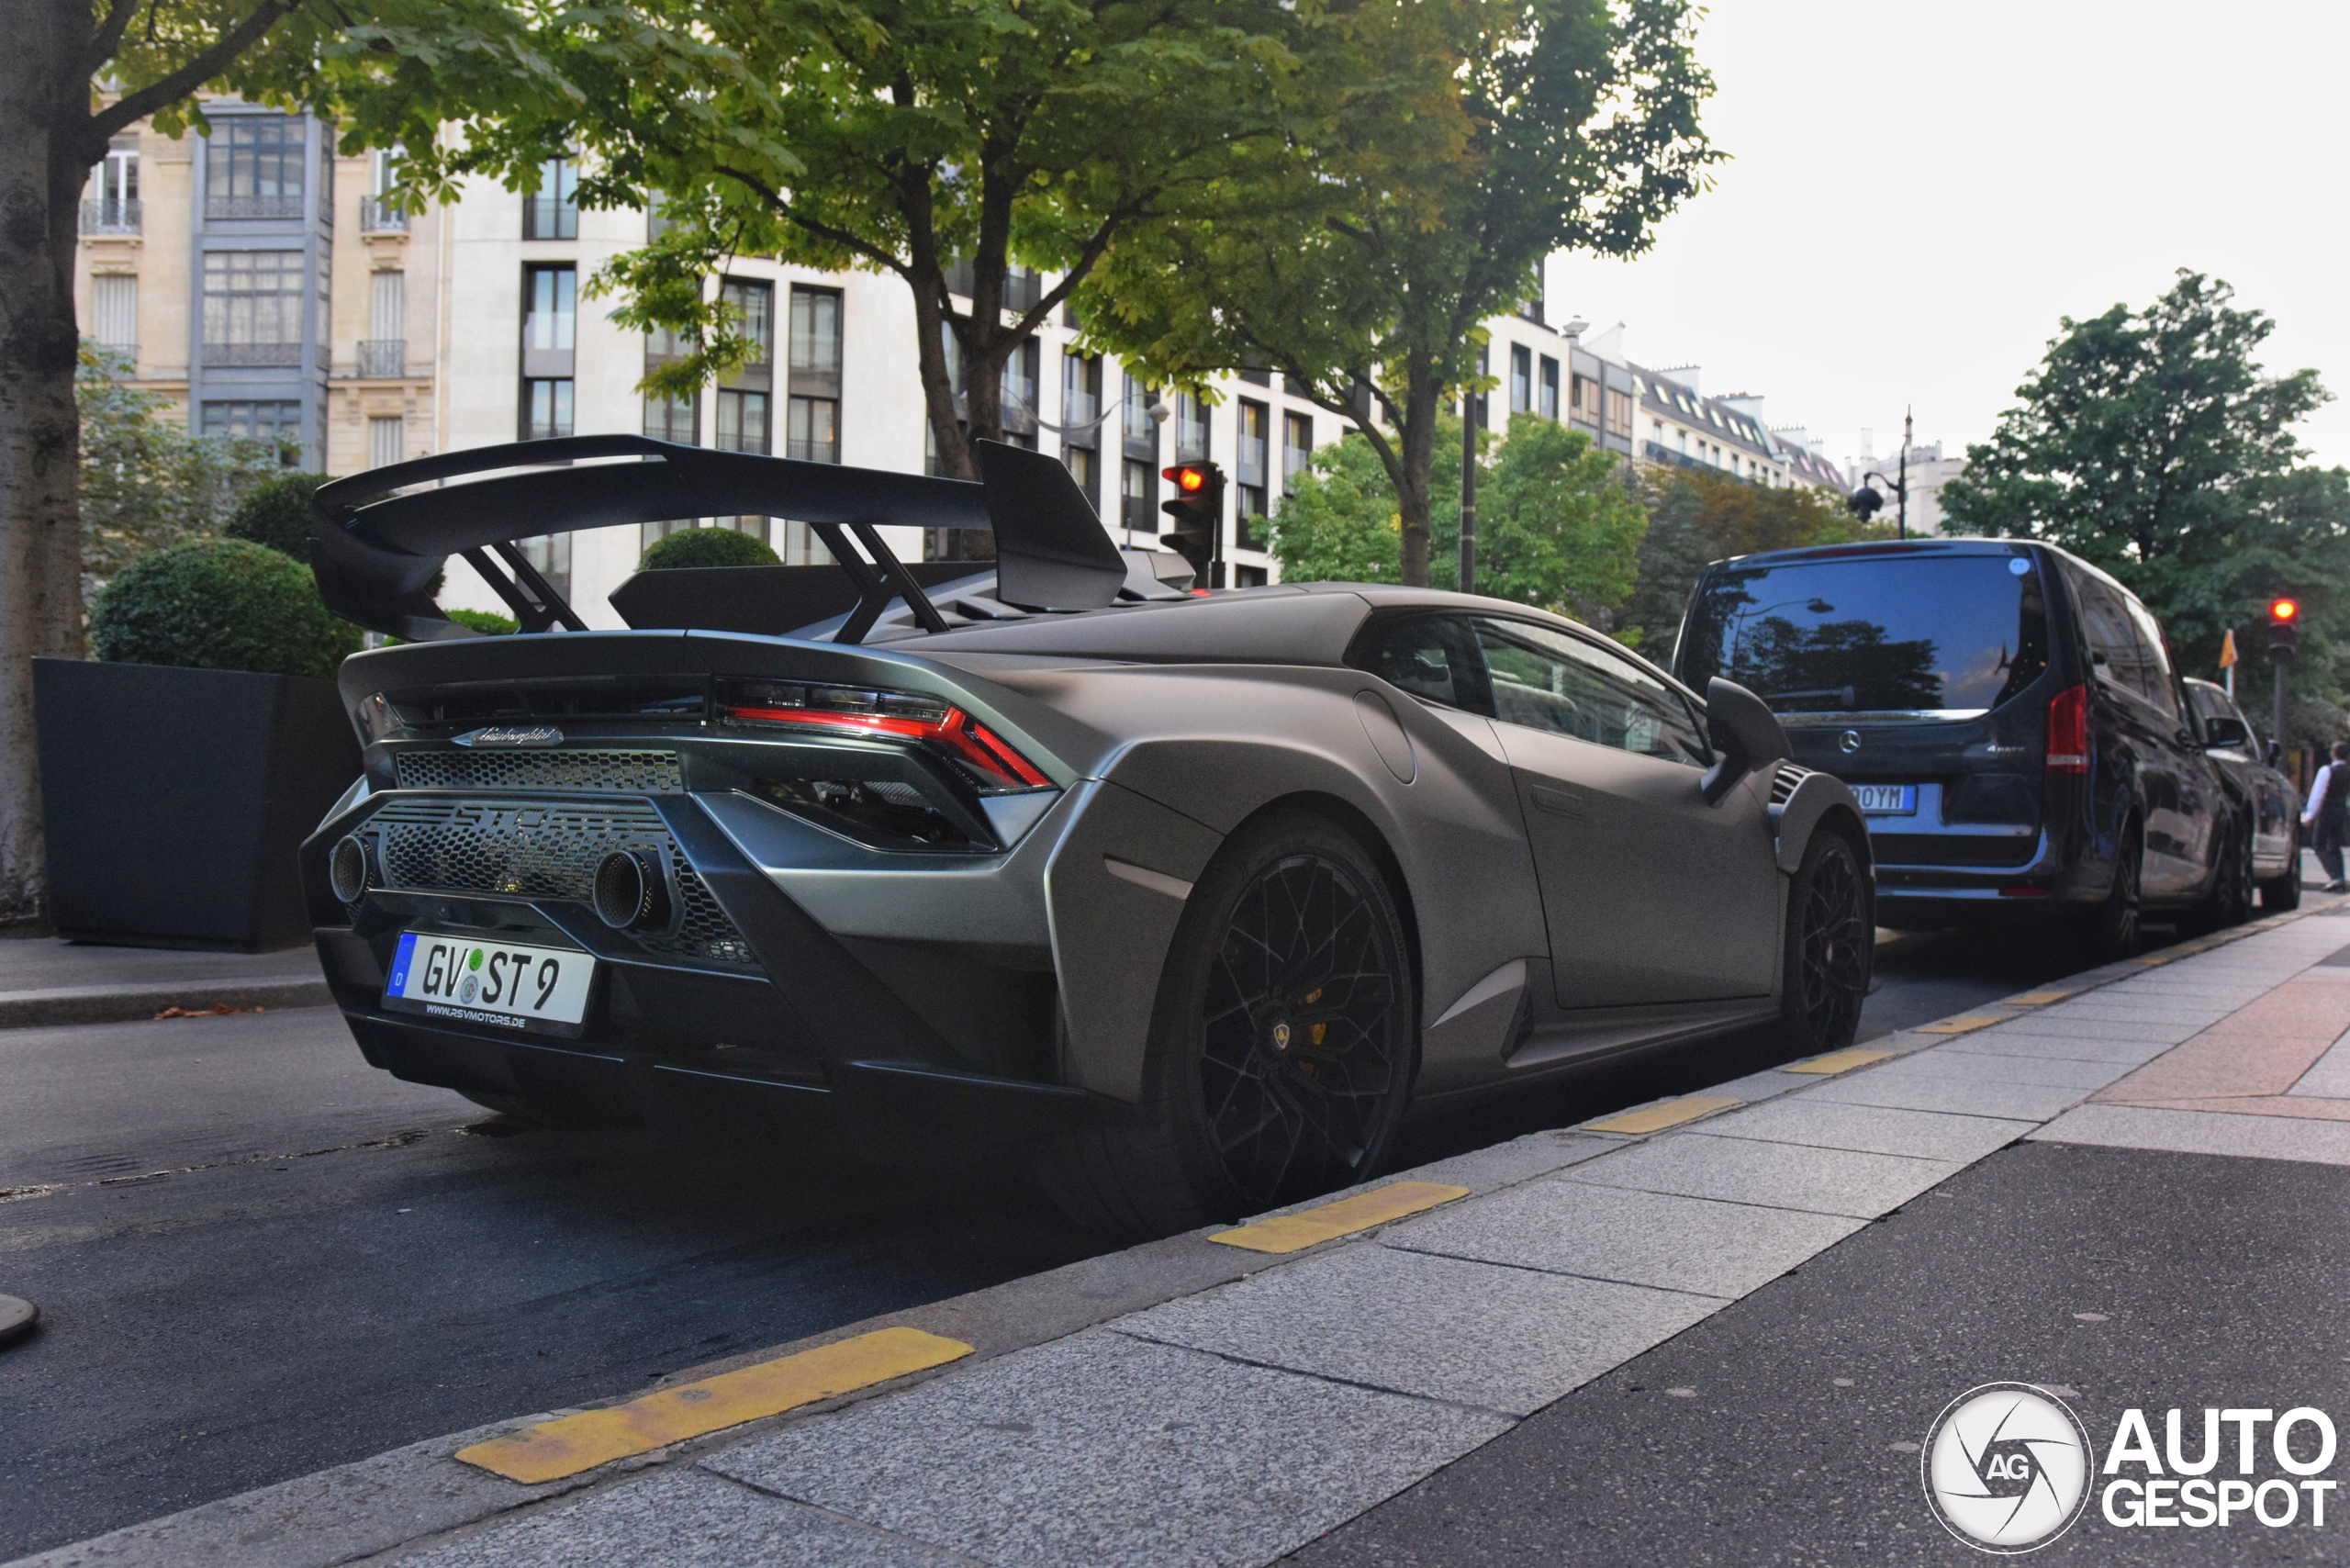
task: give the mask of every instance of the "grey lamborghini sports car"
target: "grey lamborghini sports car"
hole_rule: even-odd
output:
[[[1500,600],[1393,587],[1313,583],[1198,595],[1180,556],[1119,549],[1058,461],[983,443],[979,485],[688,448],[632,437],[582,437],[437,455],[335,482],[319,491],[313,560],[330,607],[407,643],[348,659],[340,686],[365,748],[365,774],[305,846],[303,867],[325,971],[370,1063],[545,1120],[666,1116],[719,1097],[762,1114],[819,1109],[864,1148],[1029,1160],[1073,1213],[1124,1233],[1167,1232],[1340,1187],[1372,1174],[1405,1114],[1530,1081],[1598,1057],[1768,1025],[1793,1054],[1848,1044],[1870,979],[1874,893],[1864,820],[1842,783],[1791,765],[1777,721],[1744,689],[1716,679],[1704,700],[1624,648],[1570,622]],[[738,514],[805,521],[837,564],[641,572],[610,596],[629,632],[589,631],[512,542],[553,532]],[[513,608],[525,634],[476,637],[444,618],[427,589],[449,555],[463,554]],[[876,525],[993,530],[992,564],[899,562]]]

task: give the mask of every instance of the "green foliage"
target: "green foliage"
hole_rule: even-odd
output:
[[[134,369],[124,353],[84,342],[80,352],[74,391],[81,419],[80,477],[84,578],[109,579],[144,554],[213,532],[242,498],[280,470],[278,453],[268,443],[248,440],[190,437],[177,423],[167,422],[170,399],[124,384]]]
[[[247,541],[217,540],[185,543],[146,556],[116,577],[99,595],[90,618],[93,652],[102,660],[331,678],[343,657],[359,649],[360,632],[326,610],[308,567],[279,552]]]
[[[1603,626],[1633,588],[1637,551],[1648,520],[1625,487],[1622,461],[1554,421],[1521,414],[1513,419],[1505,442],[1481,433],[1477,592],[1538,606]],[[1400,512],[1383,466],[1366,441],[1351,436],[1318,451],[1274,524],[1272,544],[1285,580],[1401,581]],[[1432,587],[1458,587],[1460,450],[1459,420],[1438,420],[1431,524],[1437,548],[1429,571]]]
[[[639,566],[643,569],[779,565],[780,557],[759,537],[730,528],[688,528],[662,536],[644,551]]]
[[[1080,309],[1091,339],[1177,384],[1246,364],[1280,369],[1289,387],[1353,422],[1380,461],[1397,500],[1404,580],[1432,581],[1431,530],[1446,487],[1432,476],[1445,444],[1435,431],[1438,410],[1465,386],[1488,386],[1483,323],[1538,292],[1541,263],[1561,248],[1627,256],[1646,249],[1656,223],[1698,189],[1715,158],[1696,118],[1712,83],[1691,53],[1694,13],[1684,0],[1372,0],[1316,17],[1302,49],[1299,123],[1280,150],[1244,159],[1211,210],[1176,213],[1131,231],[1085,285]]]
[[[310,559],[311,499],[317,489],[329,481],[325,475],[293,473],[263,483],[247,496],[221,531],[224,535],[266,545],[302,562]]]
[[[511,617],[493,612],[462,609],[453,609],[443,611],[449,620],[476,632],[486,634],[511,634],[519,632],[519,622]]]
[[[2329,398],[2312,369],[2267,377],[2255,356],[2275,324],[2264,312],[2235,308],[2228,284],[2182,269],[2172,289],[2142,311],[2119,305],[2086,322],[2068,319],[1986,443],[1969,447],[1967,468],[1941,492],[1949,530],[2044,539],[2095,563],[2132,587],[2164,622],[2183,669],[2215,674],[2222,633],[2233,627],[2241,651],[2257,649],[2267,599],[2292,592],[2304,603],[2294,688],[2309,701],[2342,705],[2350,627],[2350,471],[2312,466],[2290,428]]]
[[[1895,537],[1893,523],[1861,524],[1833,497],[1807,487],[1767,487],[1750,484],[1717,470],[1649,469],[1641,478],[1642,498],[1651,519],[1639,552],[1638,586],[1622,610],[1625,636],[1660,659],[1669,659],[1689,596],[1706,566],[1716,561],[1762,551]]]

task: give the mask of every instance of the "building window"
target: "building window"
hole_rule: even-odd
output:
[[[83,233],[135,234],[140,230],[140,207],[139,197],[139,139],[135,132],[111,138],[107,153],[91,173],[80,218],[80,229]]]
[[[1061,420],[1069,440],[1088,446],[1098,446],[1098,428],[1102,380],[1102,363],[1101,355],[1063,354],[1063,398]]]
[[[404,271],[384,270],[371,274],[370,310],[370,337],[358,342],[358,375],[362,377],[399,377],[405,375],[404,312],[406,283]]]
[[[280,115],[235,115],[216,121],[206,146],[206,216],[210,218],[297,218],[302,217],[306,126],[302,119]]]
[[[1266,586],[1269,580],[1267,567],[1236,564],[1231,568],[1233,575],[1233,586],[1237,588],[1250,588]]]
[[[303,307],[303,253],[299,251],[209,251],[204,256],[204,351],[207,363],[218,365],[292,365],[300,364]]]
[[[1065,443],[1062,454],[1064,461],[1078,487],[1088,501],[1099,510],[1098,489],[1098,454],[1090,448]]]
[[[1296,478],[1310,467],[1313,444],[1312,420],[1310,416],[1290,413],[1283,419],[1282,495],[1294,495]]]
[[[359,204],[360,228],[363,232],[405,232],[408,226],[408,215],[404,209],[386,201],[386,195],[397,181],[400,153],[395,149],[380,149],[370,154],[368,186]]]
[[[842,371],[841,296],[837,291],[794,286],[790,303],[789,368],[796,377],[801,373],[837,376]]]
[[[1035,422],[1037,416],[1041,362],[1041,347],[1033,338],[1016,346],[1006,359],[1003,371],[1002,401],[1007,436],[1025,434],[1033,446]]]
[[[539,164],[536,188],[523,196],[523,238],[527,240],[574,240],[577,238],[576,161],[569,156],[546,159]]]
[[[1531,412],[1533,409],[1533,386],[1532,358],[1530,350],[1524,346],[1513,345],[1510,351],[1509,409],[1512,414]]]
[[[1575,421],[1598,429],[1601,421],[1599,382],[1590,377],[1577,375],[1571,378],[1571,418]]]
[[[840,463],[839,400],[793,396],[789,400],[788,414],[788,455],[800,460],[834,464]]]
[[[769,393],[722,388],[716,395],[716,424],[714,444],[720,451],[767,454],[772,451],[769,412]],[[789,455],[806,456],[795,447]],[[795,412],[800,399],[794,399]]]
[[[643,433],[649,438],[690,445],[699,443],[699,396],[681,398],[647,394],[643,401]]]
[[[1555,421],[1561,417],[1560,396],[1560,365],[1558,360],[1544,355],[1540,361],[1540,374],[1538,411],[1541,417]]]
[[[199,431],[205,437],[230,437],[272,442],[277,447],[282,465],[292,467],[300,464],[302,435],[301,404],[296,400],[207,400],[200,406]]]
[[[1634,426],[1634,413],[1633,398],[1628,389],[1617,387],[1606,390],[1607,402],[1606,426],[1607,433],[1628,442],[1632,437]]]
[[[1147,456],[1156,459],[1158,448],[1157,428],[1148,414],[1156,398],[1130,373],[1122,377],[1122,439],[1129,448],[1147,448]]]
[[[1237,406],[1236,476],[1238,488],[1237,544],[1241,548],[1258,550],[1266,547],[1262,523],[1269,511],[1270,409],[1266,404],[1242,399]]]
[[[570,592],[571,537],[568,532],[524,539],[515,542],[518,549],[558,597],[567,599]]]
[[[138,276],[133,274],[99,274],[93,276],[91,337],[101,345],[122,350],[135,360],[138,342]]]
[[[748,358],[733,375],[739,382],[751,374],[771,374],[774,357],[773,286],[768,283],[726,277],[720,286],[721,301],[733,317],[736,329],[750,346]]]
[[[375,416],[368,419],[368,466],[372,469],[400,463],[404,456],[404,420],[398,416]]]
[[[1128,534],[1128,544],[1134,543],[1134,534],[1142,533],[1146,545],[1155,542],[1158,531],[1155,510],[1158,474],[1152,463],[1127,457],[1122,465],[1121,523]]]
[[[568,378],[526,378],[523,384],[523,416],[520,440],[535,440],[568,437],[574,432],[573,411],[574,382]]]
[[[1175,459],[1178,463],[1204,462],[1210,460],[1210,430],[1206,408],[1193,393],[1179,392],[1176,397],[1174,420],[1176,429]]]

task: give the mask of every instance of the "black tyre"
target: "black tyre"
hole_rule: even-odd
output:
[[[2132,957],[2140,945],[2143,905],[2143,831],[2136,818],[2126,822],[2120,841],[2113,880],[2106,901],[2084,921],[2080,931],[2085,958],[2094,965]]]
[[[2253,916],[2255,890],[2252,835],[2246,824],[2232,819],[2222,828],[2211,885],[2192,923],[2204,933],[2242,925]]]
[[[1782,993],[1782,1026],[1785,1044],[1794,1054],[1807,1056],[1840,1049],[1852,1044],[1870,981],[1874,939],[1873,900],[1860,857],[1849,842],[1832,832],[1816,833],[1790,888]]]
[[[1372,1175],[1405,1106],[1416,1052],[1416,1002],[1402,921],[1382,869],[1352,835],[1317,815],[1285,812],[1247,826],[1221,850],[1190,896],[1161,978],[1139,1105],[1126,1124],[1084,1131],[1053,1148],[1039,1162],[1039,1175],[1059,1204],[1082,1223],[1122,1237],[1160,1236],[1241,1216],[1359,1182]]]
[[[2283,913],[2298,909],[2301,897],[2301,846],[2300,823],[2296,818],[2293,827],[2293,837],[2288,865],[2283,874],[2260,883],[2260,907],[2264,913]]]

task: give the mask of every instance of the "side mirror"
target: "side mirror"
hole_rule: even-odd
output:
[[[2251,741],[2250,732],[2243,721],[2232,716],[2211,716],[2204,721],[2204,744],[2210,748],[2231,749],[2247,746]]]
[[[1782,725],[1762,700],[1743,687],[1716,676],[1709,682],[1707,694],[1708,739],[1718,756],[1702,778],[1702,796],[1708,805],[1718,804],[1743,778],[1760,767],[1792,756],[1792,749]]]

